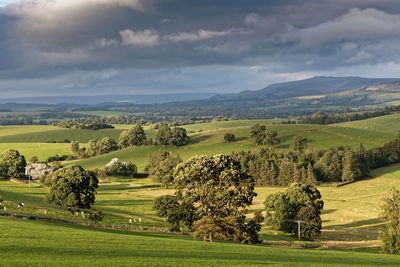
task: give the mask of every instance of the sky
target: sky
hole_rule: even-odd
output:
[[[396,0],[306,0],[153,0],[0,0],[0,98],[54,95],[150,94],[181,93],[232,93],[263,88],[269,84],[320,76],[400,77],[400,2]]]

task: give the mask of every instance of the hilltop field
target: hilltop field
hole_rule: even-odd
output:
[[[193,264],[200,265],[206,258],[210,265],[224,264],[229,265],[267,264],[288,265],[326,265],[339,266],[344,264],[369,266],[390,265],[398,261],[398,257],[379,255],[378,229],[383,228],[383,223],[379,218],[381,200],[393,186],[400,187],[400,163],[373,170],[368,178],[342,187],[319,186],[325,204],[323,215],[323,232],[318,242],[335,249],[326,251],[316,250],[299,250],[235,244],[225,242],[205,243],[182,236],[145,232],[130,232],[100,229],[56,223],[0,218],[0,223],[7,231],[0,234],[4,241],[0,245],[0,254],[6,253],[9,264],[39,263],[40,255],[53,255],[47,260],[61,265],[65,259],[71,265],[78,264],[76,257],[82,256],[82,263],[93,265],[99,261],[101,265],[120,264],[152,265],[163,259],[165,265]],[[326,126],[316,125],[285,125],[276,120],[252,121],[248,120],[217,122],[184,126],[190,132],[191,144],[180,148],[153,146],[144,146],[122,150],[91,158],[68,163],[81,165],[85,168],[101,168],[113,158],[117,157],[123,161],[132,160],[138,165],[139,171],[143,172],[149,154],[161,149],[180,154],[183,160],[198,154],[214,154],[253,149],[257,148],[249,139],[251,125],[258,123],[267,124],[268,128],[278,131],[282,149],[288,148],[293,136],[300,134],[308,138],[313,149],[325,149],[339,145],[358,147],[362,141],[366,149],[379,146],[395,138],[400,127],[400,115],[396,114],[367,120]],[[130,225],[129,220],[141,218],[142,222],[132,223],[136,226],[167,228],[163,220],[155,215],[152,209],[152,200],[156,197],[172,193],[172,189],[164,189],[147,178],[108,178],[101,181],[94,206],[105,212],[105,224]],[[130,125],[116,125],[116,129],[94,131],[62,129],[50,126],[0,126],[0,149],[15,148],[28,158],[36,155],[43,161],[49,156],[69,153],[69,143],[48,143],[52,141],[62,142],[66,139],[80,142],[83,146],[89,139],[97,139],[107,136],[117,138],[122,130],[131,127]],[[85,221],[61,208],[44,203],[43,199],[48,189],[35,182],[30,187],[26,184],[19,184],[9,181],[0,181],[0,191],[10,212],[27,215],[45,215],[68,220]],[[284,243],[296,243],[296,237],[270,230],[265,225],[259,235],[265,242]],[[250,209],[249,218],[255,210],[263,208],[263,202],[267,195],[285,189],[276,187],[261,187],[256,189],[258,195]],[[226,132],[235,133],[237,141],[224,144],[223,137]],[[156,131],[145,129],[148,137],[153,137]],[[24,210],[17,209],[17,203],[25,202]],[[26,249],[26,257],[21,256]]]

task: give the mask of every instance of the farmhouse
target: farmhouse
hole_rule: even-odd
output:
[[[25,175],[27,176],[31,176],[32,179],[39,179],[41,176],[49,174],[54,172],[54,169],[46,164],[44,163],[33,163],[30,165],[26,166],[25,171]]]

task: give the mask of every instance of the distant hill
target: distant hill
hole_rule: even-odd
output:
[[[233,100],[253,100],[274,99],[318,95],[329,95],[353,89],[360,89],[383,84],[398,82],[400,83],[400,79],[396,78],[373,78],[351,77],[333,77],[319,76],[303,80],[288,82],[272,84],[260,90],[252,91],[244,91],[237,94],[221,95],[215,96],[211,99],[220,101]]]
[[[170,102],[190,101],[193,100],[207,99],[215,95],[211,93],[183,93],[181,94],[169,94],[147,95],[112,95],[78,96],[41,96],[35,97],[13,98],[0,98],[0,103],[13,103],[50,104],[61,104],[59,103],[74,104],[95,105],[103,103],[121,103],[144,104],[158,104]]]

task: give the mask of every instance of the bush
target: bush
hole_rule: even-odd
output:
[[[228,143],[233,142],[235,139],[235,135],[231,133],[226,133],[224,136],[224,141]]]
[[[106,166],[106,170],[108,175],[112,176],[121,177],[134,177],[137,173],[137,167],[133,162],[129,162],[127,163],[118,161],[112,164]]]
[[[104,215],[100,210],[96,209],[91,209],[89,217],[90,220],[94,221],[94,223],[96,223],[102,221],[104,219]]]

